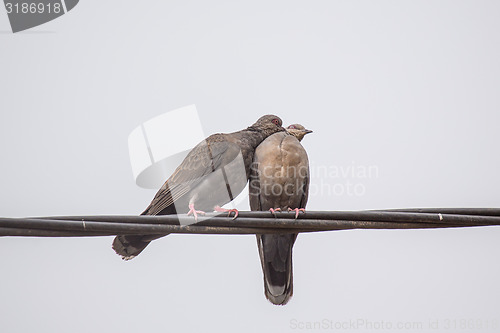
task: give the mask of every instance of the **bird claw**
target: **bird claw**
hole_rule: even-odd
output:
[[[276,212],[279,212],[277,211],[281,212],[281,208],[270,208],[269,210],[274,216],[276,219],[277,215],[276,217]]]
[[[288,208],[289,213],[291,211],[295,211],[295,219],[297,219],[299,215],[299,212],[301,212],[305,213],[305,209],[303,208],[296,208],[294,209]]]
[[[226,212],[229,214],[227,215],[228,217],[230,216],[233,211],[235,214],[232,220],[236,219],[238,217],[239,211],[236,209],[228,209],[222,208],[219,206],[215,206],[214,209],[217,212]]]
[[[187,216],[193,215],[195,219],[196,223],[198,219],[198,214],[203,215],[207,214],[203,211],[201,211],[195,210],[194,205],[195,204],[189,204],[189,206],[188,206],[190,210],[188,211]]]

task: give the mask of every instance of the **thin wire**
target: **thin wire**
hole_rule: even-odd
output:
[[[107,215],[93,216],[66,216],[19,218],[0,218],[0,236],[72,237],[104,236],[132,234],[143,234],[160,235],[170,233],[211,234],[248,234],[317,232],[322,231],[360,229],[418,229],[493,226],[500,225],[500,209],[494,208],[414,208],[412,209],[376,210],[366,211],[308,211],[299,215],[295,220],[295,212],[284,212],[274,215],[269,212],[240,212],[238,218],[234,220],[225,214],[208,214],[196,223],[193,217],[184,215],[140,216]]]

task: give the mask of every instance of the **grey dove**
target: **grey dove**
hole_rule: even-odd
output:
[[[255,150],[259,144],[269,136],[278,132],[283,132],[282,121],[277,115],[265,115],[257,120],[254,124],[244,130],[227,134],[220,133],[211,135],[193,148],[156,194],[151,203],[141,215],[193,214],[196,220],[199,213],[204,215],[204,210],[234,211],[236,216],[238,212],[234,210],[226,210],[219,207],[234,199],[244,188],[248,180]],[[114,239],[112,247],[125,260],[131,259],[141,253],[150,242],[166,235],[119,235]]]
[[[304,211],[308,199],[309,179],[309,165],[307,153],[300,142],[305,135],[312,132],[301,125],[295,124],[288,127],[285,132],[276,133],[270,136],[259,145],[256,150],[252,167],[249,186],[250,206],[252,211],[270,210],[272,212],[283,210],[294,210],[296,219],[300,211]],[[292,248],[298,234],[288,233],[286,234],[257,234],[257,242],[264,279],[264,289],[266,298],[275,305],[286,305],[293,293]]]

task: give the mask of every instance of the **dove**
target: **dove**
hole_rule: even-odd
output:
[[[300,142],[304,136],[312,131],[306,129],[301,125],[295,124],[287,127],[286,132],[275,133],[262,142],[256,149],[250,177],[249,189],[250,205],[252,211],[270,210],[274,215],[276,211],[288,210],[295,211],[295,218],[297,218],[300,211],[305,211],[308,196],[309,182],[309,165],[307,153]],[[257,243],[263,272],[265,297],[274,305],[285,305],[293,294],[292,248],[298,234],[288,233],[286,234],[257,234]]]
[[[274,115],[265,115],[258,119],[254,124],[247,128],[233,133],[220,133],[211,135],[194,147],[158,191],[150,204],[141,215],[155,215],[184,214],[193,215],[196,222],[199,215],[203,215],[205,210],[212,210],[229,213],[234,212],[236,218],[238,211],[234,209],[227,210],[220,207],[234,199],[245,187],[248,180],[255,150],[260,143],[269,136],[278,132],[284,132],[281,119]],[[116,253],[126,260],[132,259],[144,250],[151,241],[166,235],[119,235],[114,240],[112,246]]]

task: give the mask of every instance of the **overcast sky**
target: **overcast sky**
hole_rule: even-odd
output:
[[[245,129],[263,114],[275,113],[287,123],[301,123],[315,132],[303,140],[314,173],[308,210],[353,210],[418,207],[500,207],[500,128],[500,2],[496,1],[148,1],[81,1],[71,12],[51,22],[22,33],[12,34],[6,14],[0,8],[0,217],[94,214],[140,214],[156,192],[135,186],[126,143],[131,130],[155,116],[186,105],[196,104],[205,134]],[[500,326],[500,228],[489,227],[450,230],[378,231],[363,230],[300,234],[294,248],[294,296],[286,307],[273,306],[265,298],[255,236],[172,235],[154,242],[136,259],[124,263],[111,248],[112,237],[90,238],[0,238],[0,332],[181,332],[185,331],[252,332],[303,332],[308,322],[363,324],[339,331],[370,332],[369,324],[407,325],[403,332],[460,331],[465,319],[472,331],[494,332],[490,325]],[[315,331],[333,331],[327,325]]]

